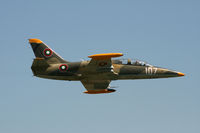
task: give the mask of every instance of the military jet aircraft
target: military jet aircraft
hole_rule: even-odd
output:
[[[156,67],[141,61],[132,61],[131,59],[125,60],[127,61],[118,59],[112,60],[110,59],[113,58],[123,56],[123,53],[112,53],[98,54],[87,56],[92,59],[89,61],[74,62],[70,62],[65,60],[45,44],[41,40],[37,39],[29,39],[29,43],[31,44],[33,51],[36,57],[33,61],[31,68],[34,75],[41,78],[53,79],[58,80],[79,81],[83,84],[87,91],[83,92],[89,94],[93,94],[108,93],[115,92],[115,90],[110,88],[109,85],[112,80],[140,79],[164,78],[184,76],[184,74],[180,72],[172,71],[164,68]]]

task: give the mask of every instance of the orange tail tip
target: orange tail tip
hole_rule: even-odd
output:
[[[30,39],[29,38],[29,43],[43,43],[41,40],[34,38]]]

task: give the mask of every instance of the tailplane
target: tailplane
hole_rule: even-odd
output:
[[[63,63],[67,63],[67,61],[65,60],[56,53],[50,48],[40,40],[38,39],[29,39],[29,43],[30,43],[34,53],[36,57],[37,58],[41,58],[45,60],[48,64]]]

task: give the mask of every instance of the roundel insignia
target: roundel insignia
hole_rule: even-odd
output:
[[[67,70],[68,68],[69,67],[65,64],[61,64],[59,67],[59,70],[63,72]]]
[[[46,48],[43,52],[46,57],[50,57],[53,53],[52,50],[47,48],[47,50]]]

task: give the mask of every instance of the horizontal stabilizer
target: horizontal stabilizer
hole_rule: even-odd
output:
[[[39,74],[44,73],[49,66],[49,65],[45,59],[43,58],[37,58],[39,57],[35,58],[31,67],[32,71],[33,71],[34,75],[38,75]]]

